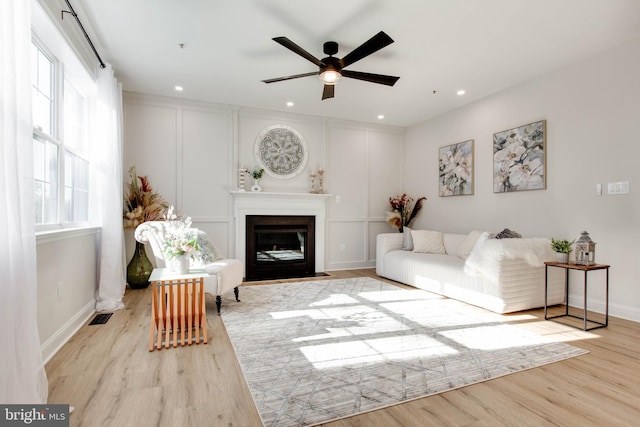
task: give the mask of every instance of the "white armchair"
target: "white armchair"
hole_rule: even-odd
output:
[[[201,247],[201,251],[196,260],[191,260],[192,266],[196,265],[205,268],[209,276],[204,279],[204,288],[205,292],[215,296],[217,311],[220,314],[222,300],[221,295],[233,289],[236,301],[240,302],[238,286],[242,283],[243,275],[243,267],[240,260],[224,258],[222,254],[210,241],[204,231],[198,229],[198,242]],[[165,235],[167,222],[163,221],[149,221],[139,225],[135,231],[135,239],[143,244],[148,242],[151,246],[157,267],[167,267],[164,252],[166,245]]]

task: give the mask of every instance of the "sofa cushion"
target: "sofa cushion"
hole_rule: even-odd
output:
[[[442,232],[427,230],[413,230],[411,231],[414,247],[413,252],[423,253],[446,254],[444,243],[444,237]]]
[[[446,254],[450,254],[455,256],[457,249],[462,243],[466,237],[466,234],[443,233],[444,237],[444,242],[445,250]]]
[[[413,240],[411,232],[412,230],[408,227],[404,227],[403,230],[403,241],[402,250],[409,251],[413,251],[414,247]]]
[[[479,238],[483,233],[483,231],[474,230],[468,234],[463,242],[459,246],[456,251],[457,256],[462,259],[466,259],[470,254]]]

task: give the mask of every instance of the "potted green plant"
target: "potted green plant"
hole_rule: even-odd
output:
[[[259,181],[262,177],[264,172],[264,168],[255,167],[251,173],[251,174],[254,179],[254,184],[251,188],[252,193],[253,192],[258,192],[262,191],[262,187],[259,185]]]
[[[551,247],[554,252],[556,252],[556,261],[560,263],[568,263],[569,259],[569,255],[573,249],[572,244],[573,246],[574,241],[569,241],[564,239],[560,240],[557,240],[553,238],[551,240]]]

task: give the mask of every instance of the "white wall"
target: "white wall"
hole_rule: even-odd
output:
[[[181,102],[168,98],[151,97],[138,94],[124,93],[124,158],[125,184],[130,181],[128,174],[129,167],[135,164],[138,176],[148,176],[153,189],[164,197],[182,213],[191,217],[195,224],[209,234],[223,252],[230,253],[232,238],[229,225],[231,208],[229,191],[233,186],[234,176],[230,168],[234,154],[234,148],[232,144],[233,112],[230,107],[196,102]],[[127,242],[127,260],[131,257],[133,245]]]
[[[70,230],[40,234],[37,238],[37,319],[43,357],[46,361],[77,331],[94,312],[95,302],[94,296],[97,286],[97,247],[100,237],[98,228]]]
[[[375,263],[375,236],[382,231],[391,231],[384,221],[389,197],[400,192],[402,185],[402,159],[404,130],[394,127],[330,120],[326,118],[190,101],[131,93],[124,93],[124,145],[125,171],[134,164],[139,175],[149,177],[152,186],[182,213],[191,216],[196,226],[206,231],[225,254],[235,254],[235,224],[233,216],[233,199],[228,192],[238,187],[238,169],[242,166],[252,169],[256,166],[255,143],[261,131],[268,126],[280,124],[295,128],[304,138],[308,148],[308,164],[300,174],[288,179],[274,178],[265,173],[259,184],[268,192],[310,192],[310,173],[321,167],[325,170],[324,191],[341,197],[339,203],[332,197],[328,202],[325,270],[348,268],[373,267]],[[129,241],[127,258],[131,257],[133,244]],[[247,191],[254,181],[249,177],[245,186]]]
[[[610,281],[610,310],[613,315],[640,321],[640,311],[640,199],[637,161],[640,157],[640,141],[637,132],[640,115],[640,38],[619,47],[479,101],[468,106],[407,129],[405,140],[404,176],[406,193],[428,197],[413,227],[465,233],[477,229],[496,232],[508,227],[530,237],[537,236],[573,239],[579,237],[580,231],[587,230],[596,244],[596,262],[611,264]],[[546,159],[547,190],[494,194],[492,184],[492,139],[493,133],[543,119],[547,120]],[[468,140],[475,139],[475,157],[474,162],[475,196],[438,197],[438,147]],[[604,310],[603,274],[590,273],[589,305],[600,312]],[[625,195],[607,195],[606,183],[629,180],[630,192]],[[603,184],[604,190],[602,196],[595,196],[597,183]],[[582,277],[572,277],[573,283],[581,284]]]
[[[377,233],[393,231],[385,222],[389,197],[401,192],[402,184],[402,160],[404,133],[396,129],[343,123],[332,123],[329,133],[329,181],[331,193],[336,196],[329,201],[329,234],[328,255],[329,269],[361,268],[375,266],[375,242]]]

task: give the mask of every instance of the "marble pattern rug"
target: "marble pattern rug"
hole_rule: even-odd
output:
[[[221,315],[264,425],[269,427],[300,426],[309,425],[368,411],[483,381],[587,353],[587,351],[561,342],[556,342],[506,323],[506,318],[495,313],[418,289],[405,289],[370,278],[363,277],[265,285],[243,286],[241,303],[226,304]]]

